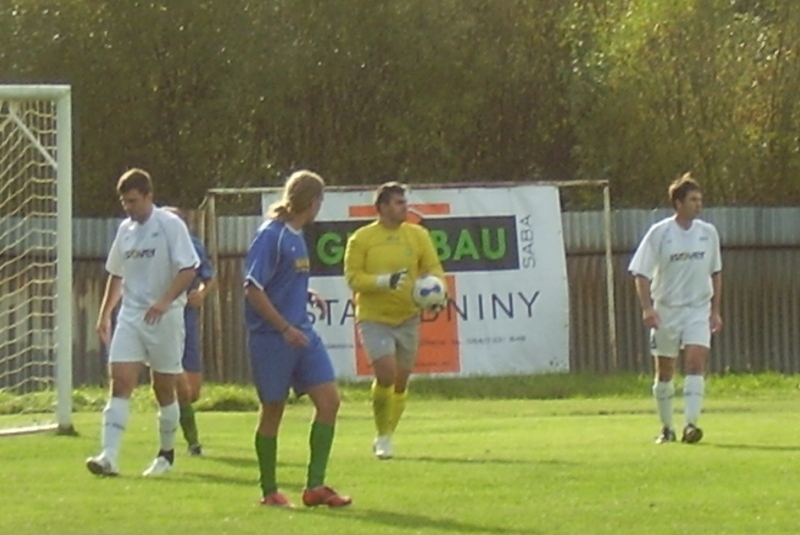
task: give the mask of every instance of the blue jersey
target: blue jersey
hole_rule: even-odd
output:
[[[214,274],[214,270],[211,264],[210,259],[204,246],[200,239],[192,235],[191,238],[192,243],[199,258],[200,262],[196,269],[197,277],[192,285],[189,289],[196,289],[199,285],[199,281],[206,282],[213,278]]]
[[[310,264],[307,248],[302,232],[292,228],[284,222],[276,219],[267,219],[259,228],[249,248],[245,264],[245,281],[264,291],[271,302],[284,318],[295,327],[308,330],[312,327],[307,311]],[[246,299],[245,304],[245,317],[248,330],[252,332],[275,332],[276,328],[260,316]]]
[[[184,309],[185,341],[183,359],[183,366],[185,371],[199,373],[202,369],[202,345],[200,339],[199,321],[200,309],[187,306]],[[201,282],[207,282],[213,278],[214,270],[206,250],[201,241],[195,236],[190,237],[200,262],[196,270],[196,276],[188,290],[197,289]]]

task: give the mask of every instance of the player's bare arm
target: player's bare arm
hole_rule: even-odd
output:
[[[309,303],[320,311],[320,319],[326,319],[326,305],[324,300],[316,290],[308,289],[308,295]]]
[[[187,305],[193,308],[201,308],[205,299],[217,286],[217,278],[211,278],[211,279],[201,282],[198,288],[191,290],[187,295]]]
[[[121,293],[122,281],[121,277],[110,275],[109,274],[96,327],[100,339],[103,344],[108,345],[110,341],[111,333],[111,315],[121,299]]]
[[[712,275],[712,280],[713,294],[711,304],[711,313],[710,320],[712,333],[716,333],[721,331],[723,326],[723,321],[721,315],[722,278],[721,272],[718,272]]]
[[[245,296],[250,304],[262,318],[275,327],[289,344],[295,347],[304,347],[308,345],[308,339],[302,331],[291,324],[280,314],[264,291],[248,281],[245,287]]]
[[[170,286],[163,296],[154,304],[149,308],[145,314],[145,322],[152,325],[158,322],[163,315],[170,307],[173,301],[189,287],[196,275],[194,267],[180,270],[173,280]]]
[[[637,274],[635,277],[635,284],[637,295],[639,299],[642,310],[642,320],[644,325],[648,328],[658,328],[660,324],[660,318],[653,306],[651,295],[651,281],[646,277]]]

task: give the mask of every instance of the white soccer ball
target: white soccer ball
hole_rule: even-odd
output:
[[[437,305],[444,304],[447,297],[447,289],[443,280],[435,275],[426,275],[418,278],[415,282],[412,293],[412,298],[414,302],[419,308],[426,309],[432,306]]]

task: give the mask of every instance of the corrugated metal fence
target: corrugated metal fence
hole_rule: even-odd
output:
[[[709,208],[703,217],[717,225],[722,239],[724,270],[723,303],[724,330],[716,339],[711,362],[712,372],[770,370],[788,373],[800,373],[800,280],[800,208]],[[610,371],[607,309],[601,212],[563,213],[571,312],[570,364],[573,371]],[[218,342],[212,339],[213,328],[204,328],[205,365],[208,380],[243,383],[248,377],[243,321],[242,258],[259,218],[255,216],[221,217],[218,228],[220,261],[218,266],[222,336]],[[75,220],[75,252],[74,377],[76,384],[94,384],[104,381],[104,355],[93,331],[105,282],[103,262],[115,230],[116,222],[112,220]],[[617,370],[649,373],[652,368],[645,331],[641,326],[640,315],[632,281],[625,271],[630,255],[649,224],[671,213],[665,210],[622,210],[613,213],[614,234],[613,238],[618,358]],[[205,306],[204,327],[212,324],[212,307]]]

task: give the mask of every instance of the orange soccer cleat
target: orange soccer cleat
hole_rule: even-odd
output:
[[[321,486],[313,489],[305,489],[302,496],[302,500],[305,506],[312,507],[322,505],[327,505],[330,507],[343,507],[352,504],[352,499],[348,496],[344,496],[340,495],[330,487],[326,486]]]
[[[275,491],[261,498],[260,503],[262,505],[276,507],[280,507],[293,508],[294,506],[281,492]]]

